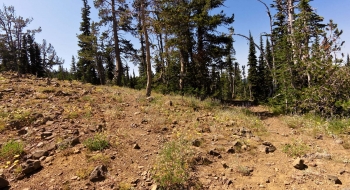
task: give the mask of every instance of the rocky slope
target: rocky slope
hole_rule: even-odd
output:
[[[165,184],[175,183],[170,189],[341,189],[350,189],[350,153],[348,148],[349,134],[335,136],[320,128],[316,122],[311,126],[301,124],[291,127],[286,120],[287,116],[274,116],[261,107],[243,108],[224,106],[208,101],[201,102],[193,98],[174,96],[166,96],[154,93],[152,97],[146,98],[143,91],[137,91],[121,87],[95,86],[74,81],[60,81],[54,80],[48,85],[46,79],[38,79],[33,76],[18,77],[15,73],[1,73],[0,78],[0,142],[3,150],[7,142],[18,142],[23,144],[24,152],[7,158],[0,152],[1,170],[0,187],[11,189],[159,189],[169,170],[179,171],[177,167],[168,169],[169,163],[184,158],[184,164],[174,166],[184,166],[179,183],[166,181]],[[104,150],[90,151],[88,141],[99,137],[108,142],[108,146]],[[173,157],[167,160],[164,151],[174,141],[173,149],[168,149]]]

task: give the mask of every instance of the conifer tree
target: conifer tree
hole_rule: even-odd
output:
[[[97,82],[97,78],[95,68],[91,57],[92,51],[91,33],[90,14],[90,7],[87,0],[82,0],[83,1],[82,16],[82,21],[80,24],[80,31],[82,32],[78,37],[79,41],[78,42],[78,47],[79,45],[80,49],[78,52],[79,59],[78,64],[77,73],[77,77],[81,77],[79,79],[85,82],[96,84]]]
[[[249,36],[249,45],[248,64],[248,79],[247,77],[249,87],[250,99],[256,101],[257,101],[258,90],[259,82],[259,78],[258,73],[256,52],[254,40],[251,34]]]
[[[75,58],[73,55],[72,57],[70,71],[71,79],[74,80],[78,79],[76,77],[76,73],[77,71]]]

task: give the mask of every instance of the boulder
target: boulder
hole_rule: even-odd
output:
[[[99,165],[101,166],[98,166],[94,169],[90,175],[89,180],[92,182],[96,182],[104,180],[107,172],[107,167],[103,165]]]

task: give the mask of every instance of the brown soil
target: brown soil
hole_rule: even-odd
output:
[[[173,96],[165,96],[154,93],[148,100],[144,95],[146,91],[138,91],[120,87],[94,86],[78,82],[61,81],[53,80],[49,86],[45,79],[38,79],[32,76],[19,77],[12,73],[1,73],[0,78],[0,124],[3,128],[0,135],[0,143],[3,144],[11,139],[23,141],[26,150],[20,158],[20,163],[24,163],[37,150],[46,149],[51,145],[56,145],[56,149],[49,152],[48,156],[40,157],[42,169],[20,179],[21,173],[6,163],[9,159],[0,159],[3,175],[10,183],[10,189],[146,189],[154,188],[157,184],[152,172],[164,143],[184,137],[192,141],[199,140],[201,143],[199,147],[191,146],[194,161],[191,166],[189,181],[183,185],[182,189],[329,189],[350,189],[350,155],[348,147],[349,135],[337,136],[308,127],[290,128],[284,121],[284,116],[274,116],[264,107],[239,108],[227,106],[205,105],[192,98]],[[287,145],[295,142],[300,142],[307,147],[306,153],[299,157],[305,161],[307,168],[300,170],[293,167],[293,163],[297,156],[290,156],[283,151]],[[109,147],[101,151],[89,151],[83,142],[100,132],[105,135],[109,143]],[[108,170],[104,180],[97,182],[90,182],[89,175],[97,165],[105,165]],[[79,143],[73,146],[61,147],[60,142],[72,137],[79,137]],[[277,149],[267,153],[262,151],[267,141]],[[316,157],[316,153],[324,153],[331,157]],[[42,137],[45,132],[52,132],[52,135]],[[335,141],[343,139],[343,145]],[[203,160],[208,160],[213,163],[204,163]],[[225,118],[225,113],[229,116],[234,118]],[[139,145],[139,149],[134,148],[135,144]],[[334,176],[339,179],[335,183]],[[252,123],[257,123],[257,128]]]

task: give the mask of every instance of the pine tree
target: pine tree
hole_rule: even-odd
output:
[[[72,56],[71,65],[70,72],[71,78],[72,80],[76,80],[77,78],[76,77],[76,73],[77,71],[75,58],[76,57]]]
[[[248,64],[248,79],[247,77],[249,87],[250,97],[251,100],[257,101],[258,90],[259,82],[258,70],[257,65],[257,61],[255,45],[254,40],[251,34],[249,36],[249,45]]]
[[[91,33],[90,14],[90,7],[87,0],[82,0],[84,5],[83,4],[82,13],[82,21],[80,24],[80,31],[82,32],[78,37],[79,41],[78,42],[78,47],[79,45],[80,49],[78,52],[79,58],[77,72],[77,77],[81,77],[77,79],[79,79],[85,82],[96,84],[97,82],[97,78],[95,68],[91,57],[92,51]]]

